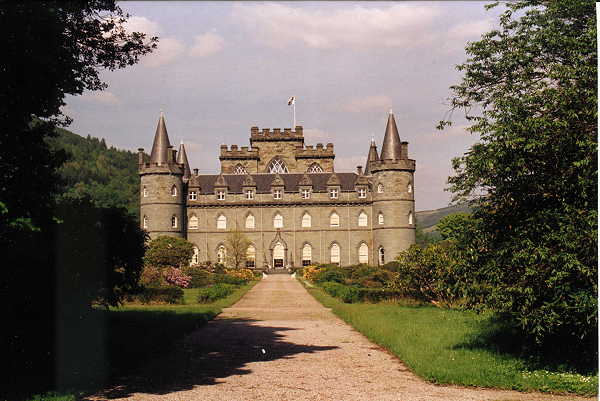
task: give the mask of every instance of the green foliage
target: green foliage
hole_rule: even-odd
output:
[[[596,13],[594,3],[584,0],[564,0],[549,2],[523,0],[504,4],[506,8],[500,18],[500,27],[467,46],[468,60],[457,68],[465,74],[462,83],[453,86],[452,109],[464,109],[472,125],[467,129],[479,135],[480,141],[463,156],[453,160],[455,175],[449,179],[450,188],[458,199],[474,198],[481,194],[472,215],[481,222],[477,233],[466,247],[478,251],[476,257],[468,260],[478,290],[482,290],[481,307],[498,311],[520,328],[533,345],[547,347],[553,351],[578,352],[588,358],[597,359],[597,202],[597,72]]]
[[[162,269],[169,267],[181,268],[185,266],[189,266],[193,253],[193,244],[182,238],[179,238],[167,236],[161,236],[149,242],[148,248],[144,256],[144,264],[147,266],[153,266]]]
[[[346,303],[351,303],[360,302],[360,297],[359,291],[357,288],[344,285],[337,282],[324,282],[319,285],[329,294],[334,297],[339,298]]]
[[[213,283],[213,274],[204,268],[198,265],[194,265],[190,266],[186,266],[182,267],[182,272],[192,278],[189,288],[199,288],[207,286]]]
[[[224,298],[228,296],[233,293],[236,288],[236,286],[232,284],[218,283],[209,287],[201,289],[197,299],[199,303],[206,303],[213,302],[219,299]]]
[[[125,298],[127,302],[138,302],[144,304],[155,303],[178,304],[183,304],[184,293],[182,288],[174,286],[170,287],[148,287],[144,288],[138,293],[134,295],[129,295]]]
[[[328,268],[321,271],[316,275],[315,282],[331,282],[344,283],[346,278],[344,273],[341,268],[336,267]]]
[[[242,285],[247,283],[247,281],[242,278],[226,274],[215,274],[214,273],[213,278],[214,283],[220,284],[237,285]]]
[[[449,215],[441,219],[437,225],[438,230],[443,241],[444,240],[459,240],[463,234],[469,231],[473,223],[471,215],[467,213],[457,213],[455,214]]]

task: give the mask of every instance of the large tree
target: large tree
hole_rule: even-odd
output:
[[[464,75],[461,83],[452,87],[451,108],[464,110],[471,126],[467,129],[481,138],[465,155],[453,160],[455,175],[449,178],[450,188],[459,200],[467,198],[475,201],[473,215],[481,224],[477,231],[477,260],[472,264],[473,273],[488,292],[482,299],[485,306],[499,312],[518,325],[535,344],[579,346],[590,348],[596,342],[597,330],[597,72],[596,15],[594,3],[586,0],[561,0],[555,1],[522,0],[504,3],[498,27],[465,47],[469,59],[457,67]],[[440,128],[450,123],[443,120]]]

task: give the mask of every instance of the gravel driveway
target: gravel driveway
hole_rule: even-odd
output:
[[[588,398],[569,396],[554,396],[546,394],[434,385],[423,381],[412,373],[396,358],[372,343],[321,305],[294,279],[287,275],[270,275],[259,283],[231,308],[225,309],[220,316],[189,336],[174,353],[144,367],[138,376],[126,379],[123,384],[91,399],[156,400],[222,400],[226,401],[243,400],[392,400],[413,401],[494,400],[499,401],[528,400],[592,400]]]

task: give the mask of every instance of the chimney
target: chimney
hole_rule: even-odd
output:
[[[360,166],[355,167],[357,168],[357,174],[359,175],[363,175],[363,167],[359,165]]]
[[[144,163],[144,153],[143,155],[144,149],[142,148],[138,148],[138,163],[139,165],[143,165]]]
[[[195,176],[198,176],[198,173],[199,169],[198,168],[194,168],[193,171]]]

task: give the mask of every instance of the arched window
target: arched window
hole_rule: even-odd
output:
[[[245,224],[245,228],[254,229],[255,227],[255,218],[252,214],[248,214],[246,218]]]
[[[302,251],[302,266],[307,266],[311,264],[312,258],[312,249],[311,245],[307,243],[303,246]]]
[[[256,249],[253,245],[249,245],[246,252],[246,267],[250,268],[254,268],[255,267],[256,255]]]
[[[174,184],[171,189],[171,195],[173,196],[177,196],[177,188]]]
[[[383,225],[384,223],[384,216],[382,212],[379,212],[378,215],[378,224]]]
[[[226,256],[226,249],[224,245],[220,245],[217,250],[217,263],[220,264],[224,265],[225,264]]]
[[[413,216],[412,212],[409,212],[408,217],[408,224],[412,225],[413,223]]]
[[[148,195],[148,191],[146,186],[144,186],[143,189],[143,197],[147,197]]]
[[[268,172],[273,174],[278,173],[288,173],[288,171],[287,167],[285,163],[282,159],[278,158],[274,158],[269,164],[267,168]]]
[[[340,263],[340,249],[339,244],[335,243],[331,245],[330,252],[330,261],[333,265],[333,263],[338,264]]]
[[[304,228],[310,228],[311,226],[311,221],[312,219],[310,214],[306,212],[305,212],[302,218],[301,226]]]
[[[233,173],[234,174],[238,175],[247,174],[247,169],[246,171],[245,167],[240,164],[239,164],[234,168]]]
[[[193,248],[193,252],[190,265],[195,265],[199,263],[199,250],[195,245]]]
[[[358,257],[359,263],[363,264],[367,264],[369,260],[369,253],[368,246],[367,244],[363,242],[359,247],[358,253]]]
[[[191,214],[193,215],[189,218],[188,227],[190,229],[198,229],[199,221],[198,217],[194,214]]]
[[[377,192],[380,193],[384,193],[384,188],[383,184],[379,183],[377,186]]]
[[[317,163],[312,163],[307,170],[307,173],[322,173],[323,171],[322,167]]]
[[[171,224],[172,228],[177,228],[178,226],[178,220],[176,216],[172,216],[171,219]]]
[[[281,214],[277,213],[274,217],[273,220],[273,224],[274,228],[283,228],[283,217]]]
[[[412,193],[412,184],[410,183],[408,183],[407,187],[407,191],[408,193]]]
[[[330,216],[330,226],[333,227],[338,227],[340,226],[340,222],[339,215],[335,212],[333,212]]]
[[[358,219],[358,226],[363,227],[369,226],[368,225],[368,218],[367,214],[363,211],[362,210],[359,214]]]
[[[143,228],[146,229],[148,228],[148,217],[144,215],[143,218]]]
[[[383,247],[379,247],[378,252],[378,263],[381,267],[382,266],[385,264],[385,252]]]
[[[226,229],[227,223],[227,221],[226,216],[225,216],[221,214],[221,215],[218,216],[217,221],[217,229]]]

